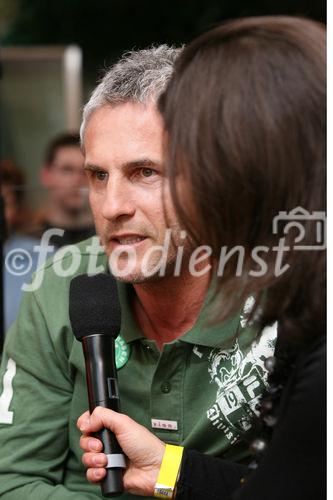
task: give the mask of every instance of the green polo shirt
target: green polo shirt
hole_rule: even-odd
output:
[[[0,496],[5,500],[95,500],[101,496],[99,487],[86,482],[79,440],[80,434],[76,427],[77,417],[88,408],[82,345],[73,338],[68,316],[69,283],[73,276],[58,276],[59,269],[71,269],[74,257],[69,253],[55,258],[36,273],[44,273],[41,288],[25,294],[18,319],[7,336],[0,374]],[[211,300],[207,299],[193,328],[181,337],[165,345],[161,353],[153,341],[146,339],[134,319],[131,308],[134,291],[132,286],[119,283],[119,294],[122,310],[121,341],[117,340],[118,358],[118,376],[122,410],[166,442],[180,444],[202,452],[239,460],[245,457],[245,447],[240,438],[249,427],[267,379],[263,361],[273,353],[276,333],[274,328],[265,330],[259,341],[253,341],[256,334],[239,316],[225,324],[209,324],[212,312]],[[80,260],[74,275],[87,272],[91,255],[87,241],[78,245]],[[105,255],[95,255],[97,264],[106,270],[107,264]],[[122,500],[142,498],[123,493]]]

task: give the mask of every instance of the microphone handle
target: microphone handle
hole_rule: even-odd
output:
[[[109,336],[98,334],[83,337],[82,342],[85,360],[86,370],[86,377],[88,393],[90,414],[98,405],[119,412],[120,412],[120,404],[115,363],[115,352],[114,339]],[[103,442],[103,451],[108,457],[110,461],[106,470],[106,475],[101,484],[101,489],[102,495],[108,498],[119,495],[123,492],[123,469],[125,465],[125,460],[124,455],[116,438],[113,432],[105,428],[98,432],[95,436]]]
[[[106,469],[106,475],[101,483],[101,491],[103,496],[109,498],[120,495],[123,491],[123,468],[117,467],[110,467]],[[108,429],[104,428],[94,435],[103,443],[103,452],[107,455],[119,455],[123,454],[122,450],[113,432]],[[98,406],[100,406],[117,411],[115,408],[111,408],[109,402],[102,401],[94,405],[90,405],[90,414]]]

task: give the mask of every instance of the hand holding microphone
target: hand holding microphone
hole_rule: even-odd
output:
[[[70,290],[69,313],[73,332],[77,340],[81,341],[85,358],[86,376],[90,413],[98,406],[107,408],[120,412],[120,404],[115,363],[115,339],[120,332],[121,314],[116,282],[109,274],[99,274],[94,276],[82,275],[78,276],[71,281]],[[123,470],[126,466],[125,457],[114,434],[109,429],[100,427],[97,431],[107,458],[106,466],[107,470],[101,485],[102,495],[108,497],[115,496],[123,491]]]
[[[145,496],[153,496],[155,484],[157,480],[165,449],[165,444],[153,434],[127,416],[98,406],[90,416],[87,411],[78,419],[77,426],[83,434],[80,441],[80,445],[84,452],[83,462],[87,469],[87,479],[94,483],[101,481],[106,473],[107,458],[102,451],[102,444],[98,439],[92,438],[91,434],[103,428],[108,428],[114,433],[121,447],[125,452],[129,462],[123,478],[125,490],[133,494]]]
[[[82,449],[86,452],[83,456],[83,462],[88,467],[87,478],[92,482],[101,482],[102,496],[110,497],[120,494],[125,486],[125,490],[131,493],[147,496],[153,495],[159,475],[163,458],[167,449],[166,445],[153,434],[130,418],[121,414],[115,363],[115,339],[120,332],[121,314],[116,282],[110,275],[100,274],[91,277],[84,275],[78,276],[72,280],[70,288],[70,301],[69,314],[74,335],[82,344],[85,361],[90,416],[88,411],[78,419],[78,427],[83,433],[80,443]],[[123,475],[123,470],[126,466],[125,457],[122,450],[126,453],[129,461],[127,469]]]

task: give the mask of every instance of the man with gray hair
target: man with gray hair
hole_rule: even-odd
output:
[[[69,283],[78,274],[112,271],[118,280],[118,289],[122,312],[121,332],[116,341],[116,360],[122,411],[153,431],[163,440],[215,455],[241,459],[246,456],[239,436],[249,428],[267,377],[263,358],[272,354],[275,333],[262,334],[259,347],[253,348],[256,333],[247,327],[245,319],[237,317],[226,324],[210,324],[212,300],[209,254],[201,248],[193,249],[176,217],[163,168],[163,127],[155,102],[166,86],[179,50],[163,46],[130,53],[108,71],[84,109],[81,136],[89,185],[90,201],[100,241],[86,240],[74,248],[67,247],[37,272],[43,275],[41,288],[25,294],[18,319],[7,336],[0,374],[0,495],[3,500],[95,500],[101,497],[100,488],[86,482],[76,420],[88,408],[83,354],[80,344],[74,340],[68,317]],[[121,499],[139,498],[125,493]],[[225,373],[237,374],[228,378]]]

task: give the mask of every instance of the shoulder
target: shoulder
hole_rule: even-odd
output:
[[[26,299],[33,297],[43,315],[50,322],[52,318],[54,329],[68,320],[69,290],[71,280],[76,276],[82,274],[95,274],[107,270],[107,258],[96,237],[93,237],[77,244],[64,247],[58,250],[55,255],[48,259],[45,263],[40,266],[34,274],[31,282],[25,288],[25,292]]]
[[[73,338],[70,327],[69,314],[69,289],[71,280],[79,274],[102,272],[106,269],[107,259],[101,247],[92,238],[75,245],[61,248],[57,253],[40,266],[34,274],[31,281],[24,289],[24,295],[15,327],[10,337],[12,343],[18,342],[18,337],[24,341],[29,338],[35,339],[35,343],[42,342],[49,350],[52,343],[60,358],[65,351],[69,353],[71,349]],[[68,360],[64,358],[64,363]]]
[[[305,379],[312,385],[326,381],[326,354],[327,350],[326,345],[326,336],[322,335],[314,341],[311,344],[299,357],[296,364],[296,367],[298,378]]]
[[[289,383],[286,388],[282,414],[289,420],[294,421],[294,428],[305,429],[308,435],[307,439],[310,446],[311,436],[315,436],[313,429],[322,429],[325,427],[326,405],[326,338],[324,335],[311,343],[298,357]],[[313,442],[314,448],[318,443]],[[317,434],[316,439],[319,439]]]
[[[41,286],[47,287],[51,281],[53,285],[58,284],[58,285],[67,286],[71,279],[77,275],[89,272],[91,274],[101,272],[107,268],[107,258],[97,236],[95,236],[78,243],[62,247],[53,255],[44,262],[36,271],[36,277],[43,277]],[[41,245],[41,252],[45,251],[46,246]]]

